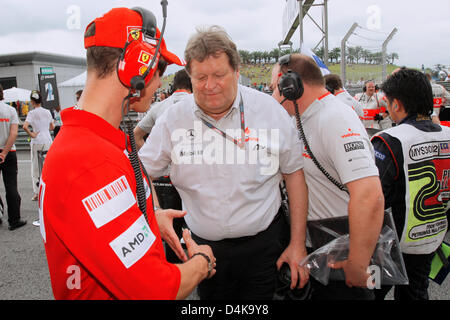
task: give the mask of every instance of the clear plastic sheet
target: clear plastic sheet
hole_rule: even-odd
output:
[[[313,252],[300,262],[301,266],[306,267],[309,271],[311,276],[324,285],[327,285],[330,280],[345,280],[345,276],[343,270],[339,269],[332,269],[329,265],[336,262],[347,260],[349,249],[348,217],[341,217],[308,222],[308,233],[313,247],[318,249]],[[382,285],[389,285],[408,284],[408,280],[402,255],[400,250],[399,241],[395,231],[395,227],[390,210],[386,210],[382,229],[373,255],[370,262],[369,271],[374,271],[374,278],[378,277]]]

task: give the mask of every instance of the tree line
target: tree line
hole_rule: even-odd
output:
[[[269,51],[256,51],[238,50],[243,64],[251,64],[274,63],[278,60],[280,56],[291,53],[298,53],[300,49],[292,50],[285,49],[281,50],[276,48]],[[375,64],[373,65],[381,64],[382,60],[382,52],[373,52],[360,46],[354,47],[346,47],[346,62],[350,64],[357,64],[361,63],[368,64]],[[329,62],[332,63],[341,63],[341,48],[337,47],[328,52]],[[387,64],[394,64],[395,60],[399,60],[399,55],[394,52],[387,55]],[[324,60],[324,48],[322,47],[313,51],[313,52],[323,60]]]

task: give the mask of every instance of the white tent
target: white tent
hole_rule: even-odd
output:
[[[4,102],[29,101],[30,101],[30,99],[31,91],[26,89],[19,88],[13,87],[14,88],[7,89],[3,91],[4,95]]]
[[[87,73],[86,71],[81,74],[73,78],[63,82],[62,83],[57,86],[59,87],[68,87],[79,86],[84,87],[86,80]]]
[[[58,85],[58,89],[60,100],[60,104],[62,109],[72,106],[76,104],[75,94],[78,90],[82,90],[85,85],[87,72],[86,71],[81,74],[73,78],[63,82]]]

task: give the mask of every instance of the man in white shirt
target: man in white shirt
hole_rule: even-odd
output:
[[[431,74],[427,73],[426,76],[427,78],[430,82],[432,88],[433,98],[433,108],[432,119],[436,124],[440,124],[440,112],[442,107],[445,106],[448,101],[450,101],[450,94],[443,86],[436,83],[432,81],[432,79]]]
[[[392,126],[392,121],[386,111],[387,105],[386,100],[383,94],[379,92],[376,92],[376,88],[374,80],[370,80],[365,83],[363,88],[363,92],[356,94],[354,98],[360,103],[364,113],[362,120],[365,128],[384,129],[388,128]]]
[[[158,117],[171,105],[176,103],[187,96],[187,95],[192,93],[192,85],[188,74],[185,69],[177,71],[174,77],[174,81],[173,88],[174,92],[171,96],[163,101],[151,105],[150,109],[144,117],[144,118],[140,120],[134,130],[134,132],[137,148],[140,149],[144,143],[144,137],[150,133]]]
[[[377,241],[383,220],[384,199],[374,159],[374,152],[365,129],[354,112],[326,90],[323,77],[314,60],[307,56],[298,54],[293,54],[281,57],[273,73],[272,86],[275,90],[273,96],[280,101],[291,116],[296,115],[296,103],[299,121],[303,129],[305,139],[309,146],[309,150],[305,148],[302,154],[309,198],[308,209],[308,220],[317,220],[345,216],[349,216],[350,248],[347,260],[335,264],[333,268],[342,268],[345,274],[345,284],[341,281],[331,281],[327,287],[312,279],[313,291],[313,299],[321,300],[338,299],[375,299],[372,291],[358,287],[367,287],[368,274],[367,269]],[[335,185],[318,167],[314,161],[313,156],[326,171],[344,190]],[[288,89],[295,93],[291,101],[283,98],[288,96]],[[286,80],[292,81],[289,87]]]
[[[158,103],[155,103],[151,105],[150,109],[143,118],[139,121],[134,130],[134,134],[137,148],[140,149],[145,142],[144,138],[150,133],[158,117],[170,107],[192,93],[192,84],[190,78],[185,69],[175,72],[173,83],[173,94],[168,98]],[[171,209],[182,210],[181,199],[177,191],[173,186],[167,173],[160,177],[152,181],[154,187],[161,207],[163,209]],[[182,218],[174,218],[173,223],[174,230],[179,238],[182,236],[182,229],[185,225],[184,219]],[[179,259],[167,243],[165,243],[165,249],[167,261],[174,263],[178,263]]]
[[[31,200],[36,202],[38,198],[40,173],[38,159],[38,151],[48,151],[52,142],[51,132],[55,127],[53,118],[49,110],[41,107],[42,97],[39,91],[34,90],[31,94],[30,98],[33,109],[27,115],[23,128],[31,138],[30,147],[31,145],[31,160],[32,164],[31,168],[32,182],[34,195]],[[30,130],[30,125],[33,129],[33,131]]]
[[[326,86],[329,91],[334,95],[342,102],[351,107],[357,114],[361,120],[364,115],[362,108],[359,102],[350,95],[347,91],[343,89],[342,81],[338,75],[334,74],[329,74],[324,76]]]
[[[16,148],[14,144],[18,134],[19,119],[16,110],[3,102],[3,89],[0,84],[0,171],[3,177],[3,181],[5,186],[6,199],[8,210],[8,216],[9,230],[14,230],[25,225],[27,222],[20,219],[20,212],[21,198],[18,191],[17,182],[17,174],[18,170],[17,161]]]
[[[201,299],[273,299],[277,271],[283,263],[289,263],[292,275],[291,288],[304,286],[308,276],[297,264],[306,256],[305,237],[307,202],[302,159],[297,156],[302,149],[294,127],[287,113],[274,99],[264,93],[238,85],[239,73],[239,54],[235,45],[224,30],[216,26],[205,30],[199,30],[189,41],[185,51],[186,69],[191,77],[193,94],[171,107],[160,116],[146,142],[140,151],[140,158],[151,177],[158,177],[170,166],[170,177],[181,196],[187,214],[185,220],[197,242],[211,245],[218,262],[216,276],[199,284],[198,291]],[[290,199],[290,215],[291,229],[289,242],[289,229],[282,216],[279,185],[284,175]]]

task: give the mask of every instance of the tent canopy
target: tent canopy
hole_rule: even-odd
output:
[[[59,87],[84,87],[86,80],[87,73],[86,71],[81,74],[73,78],[63,82],[62,83],[57,86]]]
[[[7,89],[3,91],[4,95],[4,102],[28,101],[30,101],[31,90],[13,87],[14,88]]]

